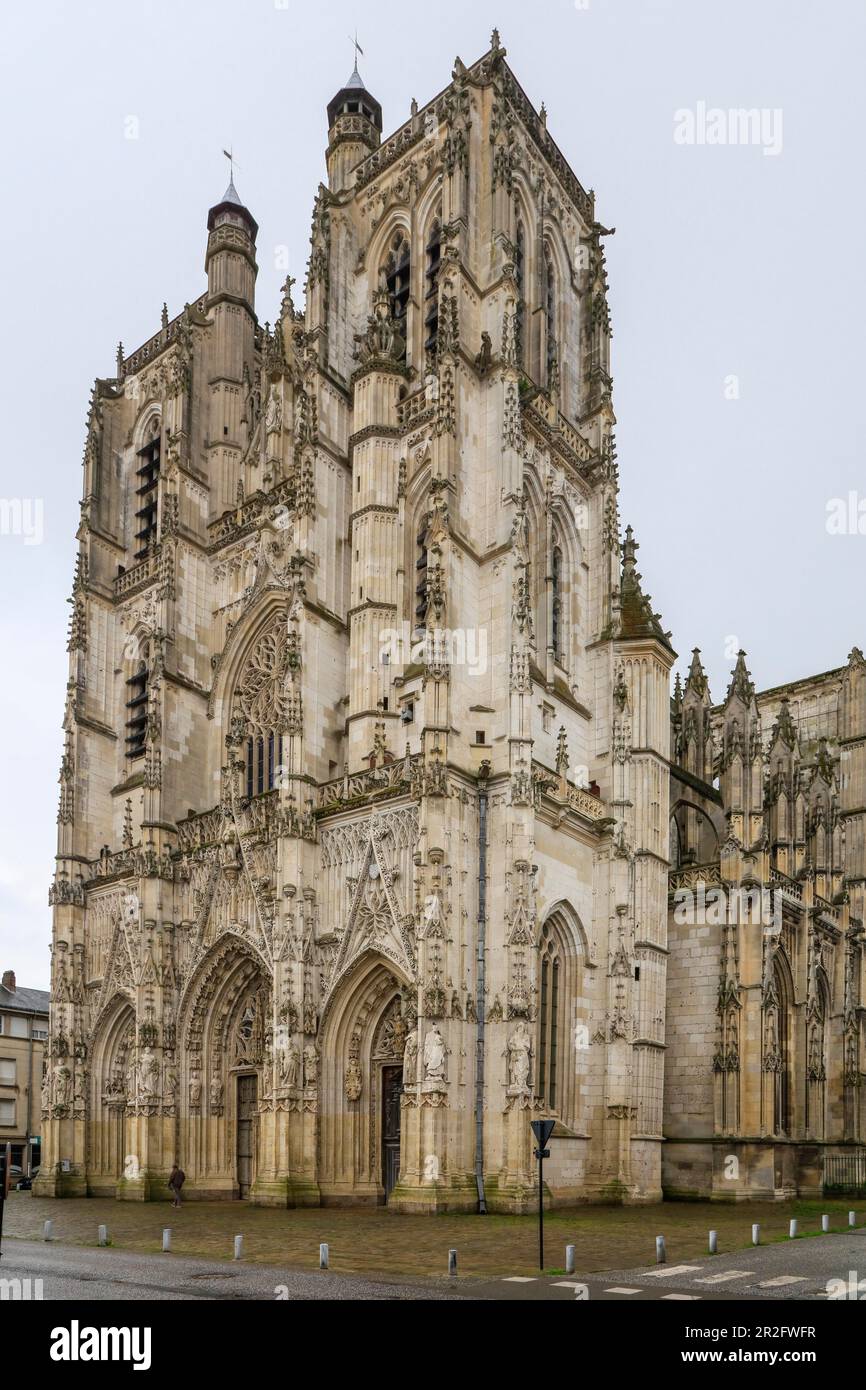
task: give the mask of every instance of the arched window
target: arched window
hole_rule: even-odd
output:
[[[285,627],[285,620],[281,617],[275,620],[258,639],[245,664],[233,696],[233,717],[242,722],[245,752],[245,788],[247,797],[254,797],[271,790],[279,784],[281,767],[284,762],[283,731],[288,729],[292,706],[293,673],[292,654]]]
[[[407,312],[410,289],[411,258],[408,240],[402,232],[398,232],[394,239],[386,265],[385,273],[387,289],[389,293],[392,317],[399,328],[404,341],[408,341],[407,328]]]
[[[551,625],[551,642],[555,660],[561,663],[563,659],[563,575],[562,552],[559,546],[555,545],[552,552],[551,571],[552,604]]]
[[[518,297],[517,302],[516,343],[517,359],[518,365],[523,365],[524,358],[525,322],[525,235],[523,222],[519,220],[517,224],[514,255],[515,277]]]
[[[127,694],[126,707],[127,711],[126,732],[126,756],[131,759],[137,758],[145,753],[147,717],[149,673],[146,658],[139,661],[136,670],[126,681]]]
[[[429,517],[425,517],[421,523],[416,540],[415,583],[415,631],[425,631],[428,608],[428,561]]]
[[[566,932],[554,916],[543,924],[539,946],[539,985],[538,1058],[536,1092],[545,1101],[548,1110],[570,1117],[574,1102],[574,1057],[581,1040],[575,1036],[573,1047],[569,1035],[570,1021],[576,1014],[577,962]]]
[[[437,217],[432,224],[425,251],[426,258],[425,279],[425,354],[428,365],[435,363],[437,354],[439,319],[439,280],[441,265],[441,223]]]
[[[149,427],[149,440],[138,452],[137,486],[135,496],[138,505],[135,514],[137,529],[135,535],[136,544],[135,561],[145,558],[157,541],[158,487],[161,459],[161,426],[159,418],[155,417]]]
[[[785,975],[776,960],[773,967],[772,979],[764,1001],[764,1033],[763,1070],[766,1078],[765,1113],[771,1133],[778,1135],[788,1135],[790,1125],[790,1032],[789,995]]]

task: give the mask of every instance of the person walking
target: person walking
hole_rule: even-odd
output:
[[[181,1190],[185,1180],[185,1173],[176,1163],[172,1168],[168,1181],[168,1185],[173,1193],[173,1207],[181,1207]]]

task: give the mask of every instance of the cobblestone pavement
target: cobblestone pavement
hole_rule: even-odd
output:
[[[144,1254],[160,1252],[164,1226],[173,1229],[172,1250],[175,1255],[231,1260],[235,1234],[244,1234],[244,1261],[285,1265],[301,1270],[317,1269],[320,1241],[329,1243],[331,1271],[419,1278],[446,1276],[448,1249],[457,1248],[461,1276],[537,1275],[537,1222],[535,1216],[405,1216],[374,1208],[279,1210],[238,1203],[189,1203],[176,1210],[169,1203],[134,1203],[103,1199],[51,1200],[13,1192],[5,1205],[4,1236],[41,1241],[45,1220],[52,1220],[55,1240],[62,1244],[97,1246],[97,1226],[107,1224],[113,1248]],[[849,1202],[823,1200],[815,1203],[749,1204],[675,1203],[642,1207],[584,1207],[545,1214],[546,1263],[549,1274],[564,1268],[566,1244],[576,1245],[576,1268],[585,1273],[646,1267],[655,1259],[655,1236],[665,1234],[669,1264],[696,1263],[706,1255],[708,1229],[717,1230],[720,1255],[751,1248],[751,1223],[760,1222],[762,1243],[787,1240],[789,1217],[797,1215],[803,1236],[820,1232],[822,1211],[830,1213],[832,1230],[846,1229]],[[866,1208],[858,1213],[858,1224],[866,1223]]]

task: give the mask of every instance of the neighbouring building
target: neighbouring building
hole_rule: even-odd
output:
[[[11,1164],[26,1177],[40,1165],[43,1068],[43,1058],[48,1037],[50,995],[48,991],[17,987],[15,972],[6,970],[0,979],[0,1147],[11,1143]]]
[[[51,1051],[45,1094],[43,1193],[161,1197],[173,1161],[185,1168],[188,1194],[278,1205],[387,1201],[397,1211],[524,1210],[534,1199],[533,1118],[557,1118],[546,1174],[552,1201],[659,1199],[663,1188],[666,1047],[694,1097],[694,1119],[677,1119],[677,1187],[712,1187],[713,1136],[733,1134],[775,1153],[778,1137],[742,1102],[742,1131],[712,1109],[717,1050],[703,1030],[715,1015],[722,947],[700,938],[699,988],[668,941],[670,804],[686,783],[712,832],[692,855],[696,866],[730,853],[720,797],[727,796],[738,856],[753,851],[732,775],[718,792],[710,763],[671,771],[671,642],[641,585],[633,534],[619,520],[604,243],[609,231],[511,71],[496,32],[489,50],[384,141],[381,108],[356,71],[327,107],[327,180],[315,198],[304,310],[295,307],[289,277],[272,329],[255,311],[257,223],[231,184],[207,217],[206,289],[95,385],[88,419],[79,555],[73,589],[54,904]],[[859,939],[854,896],[838,920],[860,1072]],[[856,1139],[848,1118],[828,1100],[826,1139]],[[677,843],[677,875],[693,850],[687,828]],[[775,870],[794,879],[803,863],[776,856]],[[848,891],[844,868],[816,894]],[[742,971],[732,982],[743,998],[756,983]],[[825,814],[856,820],[837,797]]]
[[[864,910],[866,906],[866,660],[856,647],[844,668],[757,693],[740,651],[724,703],[714,707],[697,649],[684,687],[677,680],[672,705],[671,874],[666,1039],[664,1188],[669,1195],[786,1197],[827,1187],[866,1187],[863,1038]]]

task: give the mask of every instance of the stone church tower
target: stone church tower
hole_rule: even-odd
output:
[[[385,1202],[397,1210],[524,1210],[534,1196],[531,1118],[557,1118],[547,1173],[551,1201],[660,1197],[667,940],[670,642],[642,589],[631,531],[620,537],[603,228],[593,204],[515,79],[495,31],[490,51],[469,69],[457,59],[449,86],[383,142],[381,109],[356,72],[328,106],[327,180],[315,198],[304,311],[295,308],[289,279],[273,329],[256,317],[256,221],[231,185],[207,216],[206,290],[95,385],[88,422],[77,570],[73,586],[54,909],[50,1058],[43,1088],[46,1157],[38,1192],[161,1198],[172,1162],[183,1165],[191,1197],[245,1197],[266,1205]]]

